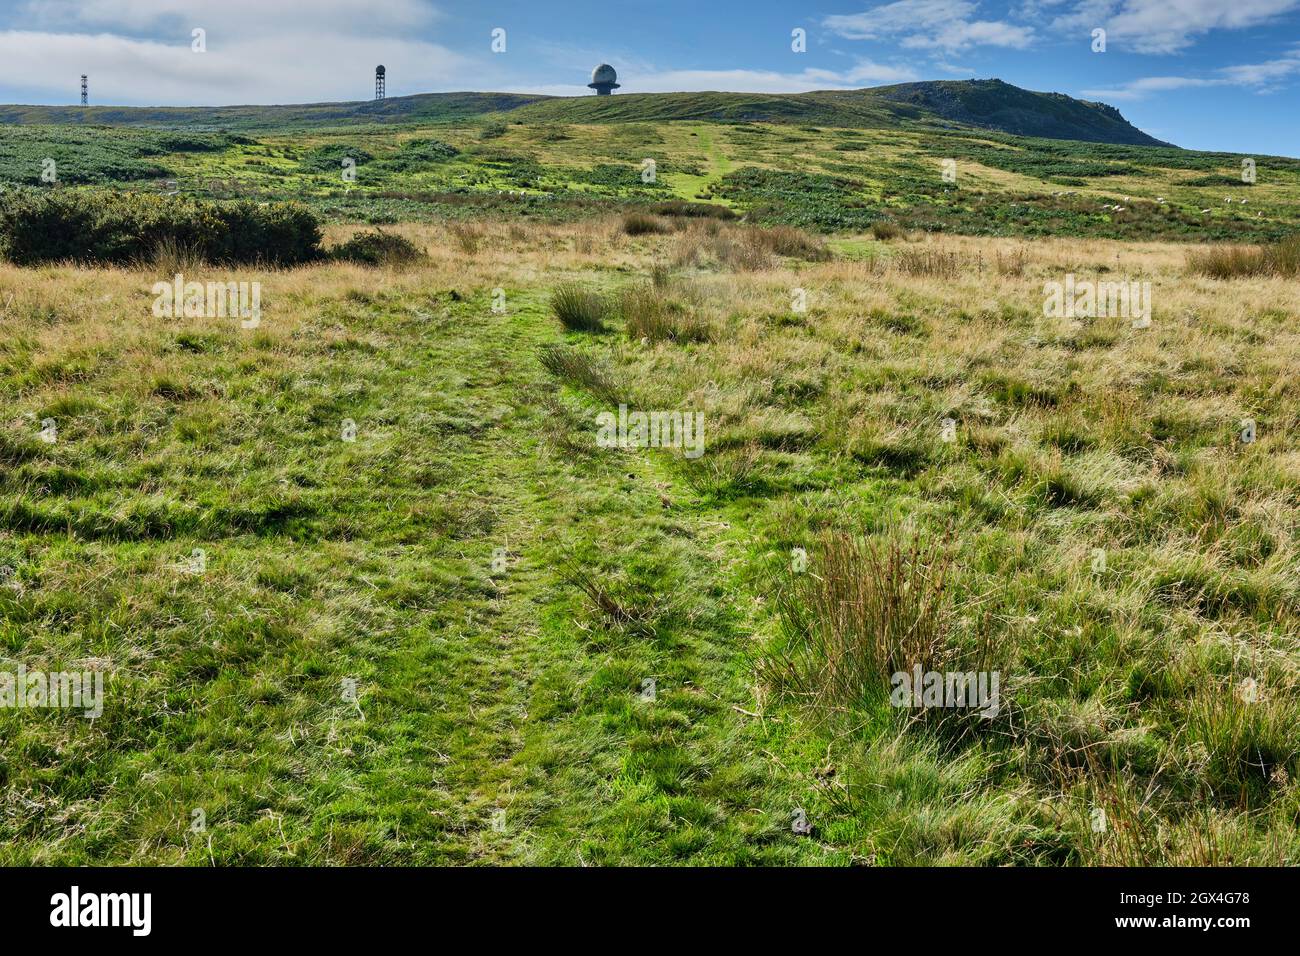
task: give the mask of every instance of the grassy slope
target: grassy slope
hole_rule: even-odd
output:
[[[627,94],[610,97],[555,97],[492,93],[441,93],[394,97],[386,100],[275,106],[193,107],[158,107],[0,106],[0,124],[84,124],[218,128],[244,130],[342,123],[389,123],[457,121],[485,115],[506,114],[511,122],[548,123],[651,122],[709,120],[784,122],[848,127],[907,126],[918,121],[933,124],[966,124],[1024,135],[1155,145],[1159,143],[1134,129],[1112,108],[1081,102],[1059,94],[1034,93],[994,80],[918,83],[851,91],[820,91],[798,94],[773,94],[714,92]]]
[[[11,131],[0,145],[0,180],[39,184],[45,156],[57,158],[63,184],[107,184],[124,189],[158,189],[150,179],[168,177],[183,194],[212,198],[299,199],[334,221],[383,223],[454,218],[575,218],[602,213],[606,203],[708,198],[769,222],[786,222],[823,230],[861,232],[882,218],[925,231],[1024,236],[1071,235],[1102,238],[1243,241],[1275,239],[1300,224],[1300,160],[1257,156],[1258,183],[1241,183],[1241,156],[1149,147],[1110,146],[895,127],[853,129],[703,122],[593,124],[472,122],[437,125],[320,127],[305,133],[279,130],[235,140],[212,136],[185,143],[182,151],[160,131],[35,127]],[[363,157],[352,184],[320,156],[354,153]],[[460,150],[454,157],[421,155],[420,143],[433,139]],[[640,168],[647,157],[658,165],[658,183],[643,183]],[[944,160],[956,162],[957,183],[948,185],[940,176]]]
[[[539,99],[529,95],[467,92],[463,93],[425,94],[381,100],[276,106],[184,107],[43,106],[0,105],[0,125],[92,125],[108,127],[143,127],[245,130],[277,129],[328,124],[437,122],[466,119],[513,109]]]
[[[711,557],[713,530],[693,508],[664,513],[656,486],[659,466],[641,457],[576,460],[547,446],[546,380],[535,349],[561,337],[541,306],[542,287],[511,288],[511,314],[492,316],[481,284],[452,279],[454,261],[437,274],[398,279],[346,268],[264,277],[278,318],[254,333],[218,321],[168,322],[147,316],[147,274],[50,271],[38,284],[11,270],[0,277],[7,310],[3,386],[26,410],[59,421],[59,444],[41,445],[21,414],[6,422],[2,562],[17,572],[1,598],[7,654],[37,666],[104,666],[111,675],[103,720],[50,712],[2,712],[5,862],[459,862],[494,859],[543,862],[786,861],[806,858],[816,848],[777,837],[796,796],[776,765],[760,756],[766,734],[730,706],[748,699],[746,668]],[[555,569],[564,554],[624,556],[657,588],[671,576],[682,593],[652,639],[606,634],[586,620]],[[181,564],[195,547],[207,551],[206,573],[186,574]],[[644,677],[658,680],[658,701],[642,704],[637,696]],[[359,682],[359,708],[340,698],[346,677]],[[187,832],[194,808],[206,811],[207,834]],[[343,418],[359,423],[356,444],[339,440]],[[492,573],[495,548],[510,549],[506,573]],[[41,315],[41,336],[9,335]],[[74,288],[105,290],[78,309]],[[503,834],[490,828],[496,808],[507,810]]]
[[[886,862],[1296,861],[1298,578],[1294,300],[1287,282],[1188,280],[1179,249],[1062,242],[1024,248],[1020,274],[967,269],[953,282],[845,260],[732,273],[713,258],[707,230],[636,240],[583,226],[496,226],[473,253],[429,228],[405,230],[431,247],[433,262],[398,274],[335,266],[264,275],[267,320],[253,333],[221,320],[156,320],[148,314],[149,271],[0,270],[6,393],[0,562],[17,571],[0,593],[6,655],[33,665],[104,668],[111,676],[103,719],[36,710],[0,712],[6,862]],[[1011,717],[957,748],[878,706],[825,724],[768,685],[758,667],[778,629],[770,598],[791,553],[827,527],[880,529],[900,520],[955,535],[958,602],[980,601],[1004,654]],[[612,373],[638,408],[702,408],[709,451],[696,467],[663,452],[610,453],[592,447],[593,396],[543,373],[536,350],[565,339],[544,305],[550,288],[569,277],[603,290],[640,282],[652,262],[678,262],[668,299],[712,325],[712,341],[691,345],[570,334],[568,341]],[[1061,326],[1035,318],[1043,280],[1068,269],[1105,277],[1119,254],[1156,286],[1155,327],[1142,335],[1113,320]],[[653,637],[617,627],[562,572],[573,563],[606,595],[652,617]],[[966,239],[941,250],[987,266],[1010,245]],[[858,239],[840,244],[844,255],[895,261],[909,250]],[[1254,710],[1233,703],[1243,674],[1261,681]],[[806,808],[816,839],[792,837],[788,814]],[[1233,443],[1239,418],[1259,420],[1257,444]],[[1089,812],[1108,807],[1112,831],[1090,835]],[[810,290],[810,313],[788,311],[793,286]],[[209,555],[203,575],[179,567],[195,547]],[[60,426],[53,447],[33,438],[45,416]],[[945,445],[935,423],[957,418],[959,441]],[[506,288],[508,314],[488,310],[488,291]],[[1109,551],[1107,574],[1088,570],[1094,547]],[[347,677],[359,682],[359,708],[339,693]],[[207,811],[207,833],[189,833],[194,808]],[[637,699],[647,676],[659,683],[654,704]],[[343,418],[358,422],[356,443],[339,439]]]
[[[143,134],[25,130],[0,152],[5,178],[24,178],[49,151],[93,182],[126,182],[156,162],[189,194],[303,198],[336,220],[502,219],[472,253],[441,226],[402,227],[433,249],[434,263],[396,276],[338,266],[262,276],[275,320],[254,334],[214,321],[161,322],[148,316],[150,273],[0,269],[0,383],[11,409],[0,432],[0,564],[18,571],[0,590],[0,635],[10,660],[105,667],[112,675],[105,719],[0,710],[1,858],[8,861],[581,862],[1080,862],[1296,860],[1296,534],[1294,282],[1211,282],[1184,274],[1181,248],[1104,242],[1102,238],[1267,239],[1300,223],[1300,163],[1260,157],[1260,183],[1240,186],[1239,157],[880,126],[854,130],[739,123],[457,122],[277,130],[208,150],[160,151]],[[758,681],[755,658],[777,630],[768,599],[790,549],[836,522],[878,528],[905,518],[935,529],[954,521],[966,593],[992,594],[1013,669],[1033,682],[1022,732],[953,750],[877,708],[846,728],[819,724]],[[617,335],[575,344],[612,368],[644,407],[704,406],[717,433],[704,488],[666,454],[589,454],[591,396],[541,373],[536,347],[562,339],[543,303],[563,277],[618,288],[660,262],[679,262],[673,299],[706,315],[718,332],[708,344],[645,346]],[[629,240],[600,218],[609,202],[704,198],[780,220],[839,223],[838,262],[732,274],[698,234]],[[1120,323],[1040,329],[1041,283],[1066,272],[1156,280],[1157,335],[1138,339]],[[963,262],[960,282],[935,281],[872,265],[903,253],[861,234],[877,218],[951,232],[1088,237],[1030,246],[1023,276],[994,276],[994,258],[1023,248],[1004,238],[942,241]],[[618,632],[557,571],[570,556],[658,615],[654,640]],[[352,188],[309,165],[315,150],[343,145],[372,153]],[[1129,785],[1154,794],[1124,835],[1089,836],[1091,808],[1132,809]],[[410,141],[435,137],[460,149],[457,158],[387,168]],[[1233,711],[1232,686],[1251,672],[1269,689],[1260,710]],[[957,447],[942,446],[928,426],[953,411],[964,425]],[[1232,447],[1234,423],[1250,414],[1263,424],[1255,447]],[[817,840],[789,836],[791,808],[807,808]],[[1115,572],[1096,580],[1085,567],[1100,540]],[[811,316],[789,313],[792,287],[812,289]],[[727,481],[758,448],[757,483]],[[194,547],[209,553],[204,576],[178,567]],[[1080,773],[1074,747],[1102,753],[1097,773]],[[510,315],[491,315],[487,291],[507,287]],[[339,697],[343,677],[360,682],[361,713]],[[59,421],[59,445],[34,440],[42,417]],[[733,175],[747,168],[790,176],[746,185]],[[943,158],[958,159],[957,189],[937,180]],[[659,184],[639,182],[644,157],[660,161]],[[356,445],[337,440],[343,417],[361,426]],[[660,682],[655,705],[636,699],[646,676]],[[194,808],[208,811],[208,834],[187,832]],[[509,571],[490,573],[494,548],[509,548]]]
[[[1074,99],[1063,94],[1043,93],[1020,89],[998,80],[977,81],[942,81],[900,84],[872,91],[877,98],[890,102],[909,104],[925,114],[936,114],[948,120],[1019,135],[1151,146],[1168,145],[1132,127],[1114,107]]]
[[[669,241],[657,256],[695,264],[664,297],[713,318],[721,330],[707,345],[660,344],[622,352],[623,380],[648,384],[642,408],[701,407],[714,430],[706,465],[720,476],[709,495],[740,527],[738,592],[765,595],[784,578],[790,547],[813,547],[822,528],[881,530],[905,522],[932,539],[949,533],[959,569],[953,590],[964,626],[994,635],[1014,712],[955,749],[923,732],[901,732],[896,712],[868,707],[822,733],[827,752],[801,767],[811,784],[827,764],[839,771],[811,809],[835,840],[887,861],[1256,862],[1296,859],[1300,717],[1295,708],[1300,609],[1295,509],[1300,493],[1293,400],[1297,341],[1294,281],[1211,282],[1188,275],[1180,248],[1061,241],[1022,247],[973,240],[927,245],[920,254],[954,258],[953,276],[912,275],[898,266],[919,250],[866,243],[865,253],[895,266],[785,264],[770,273],[718,276],[692,244]],[[1042,282],[1071,271],[1087,278],[1142,277],[1153,285],[1154,326],[1143,332],[1118,319],[1058,323],[1041,315]],[[1236,434],[1245,417],[1269,422],[1270,439],[1244,445]],[[1238,694],[1248,676],[1271,690],[1246,704]],[[787,303],[793,287],[808,290],[809,312],[793,313]],[[754,611],[754,631],[775,633],[771,609]],[[1111,829],[1091,835],[1088,816],[1102,807]],[[943,442],[939,423],[947,416],[959,422],[955,442]],[[1109,556],[1100,573],[1090,566],[1098,547]]]

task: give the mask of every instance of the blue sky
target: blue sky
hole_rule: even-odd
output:
[[[894,2],[700,0],[472,2],[458,0],[0,0],[0,102],[76,103],[80,73],[89,73],[93,104],[213,105],[363,99],[371,96],[373,65],[388,66],[389,95],[464,89],[586,95],[587,72],[600,60],[618,67],[623,93],[674,90],[792,91],[870,86],[915,79],[997,77],[1029,89],[1057,91],[1114,104],[1137,126],[1160,138],[1193,148],[1300,157],[1300,0],[901,0]],[[792,50],[792,30],[806,32],[806,52]],[[1095,29],[1106,30],[1105,52],[1093,52]],[[504,52],[492,51],[495,29],[504,30]],[[201,30],[205,52],[195,52],[194,30]]]

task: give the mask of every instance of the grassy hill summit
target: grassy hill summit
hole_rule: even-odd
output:
[[[997,79],[961,81],[933,81],[893,85],[869,91],[878,97],[895,102],[910,104],[954,122],[1024,136],[1134,145],[1161,146],[1173,145],[1154,138],[1132,126],[1117,109],[1104,103],[1079,100],[1061,93],[1045,93],[1026,90]]]
[[[956,125],[1026,136],[1128,145],[1167,145],[1131,126],[1115,108],[1054,93],[1034,92],[996,80],[930,81],[848,91],[817,91],[795,94],[767,94],[706,91],[685,93],[635,93],[606,97],[562,97],[504,93],[432,93],[370,101],[271,106],[161,107],[0,106],[0,124],[94,124],[245,129],[317,124],[447,122],[494,114],[525,122],[612,123],[626,122],[717,121],[811,123],[839,128]]]

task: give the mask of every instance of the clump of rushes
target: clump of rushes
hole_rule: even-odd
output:
[[[624,233],[631,236],[650,234],[662,234],[671,231],[670,226],[663,220],[656,216],[638,212],[634,212],[626,215],[623,219],[621,228]]]
[[[554,344],[543,349],[540,358],[542,366],[555,377],[561,381],[589,392],[603,403],[616,406],[626,399],[624,394],[607,369],[590,356],[573,348]]]
[[[571,331],[594,332],[603,332],[610,312],[609,303],[604,296],[571,283],[567,283],[556,287],[551,296],[550,305],[553,313],[565,328]]]
[[[1273,245],[1259,246],[1213,246],[1191,252],[1188,261],[1191,271],[1219,279],[1261,276],[1295,277],[1300,274],[1300,235],[1289,237]]]
[[[482,234],[481,229],[476,226],[462,223],[453,223],[448,228],[460,249],[467,255],[473,256],[478,252]]]
[[[945,279],[957,279],[966,269],[966,264],[957,253],[921,248],[901,249],[894,258],[894,263],[900,272],[912,276],[928,276]]]
[[[748,240],[756,247],[781,256],[809,261],[827,261],[832,257],[823,239],[791,226],[775,226],[767,228],[755,228],[749,231]]]
[[[667,297],[663,291],[666,285],[658,285],[652,280],[652,284],[631,286],[622,290],[619,297],[619,309],[624,319],[626,332],[629,338],[649,341],[698,342],[709,341],[711,330],[708,321],[683,304]]]
[[[888,692],[891,675],[920,665],[924,671],[942,670],[956,658],[946,581],[952,559],[941,539],[925,545],[919,535],[908,539],[895,532],[881,542],[837,530],[824,531],[811,553],[808,570],[794,574],[779,594],[776,605],[783,628],[783,643],[767,662],[766,670],[774,683],[819,711],[828,712],[854,706]]]

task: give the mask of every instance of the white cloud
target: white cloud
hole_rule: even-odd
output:
[[[937,49],[954,52],[981,45],[1020,49],[1024,49],[1032,44],[1034,37],[1032,28],[1018,26],[999,21],[979,21],[974,22],[958,21],[945,25],[934,37],[919,34],[906,37],[900,42],[904,48]]]
[[[471,69],[473,59],[418,37],[441,16],[435,6],[422,0],[390,0],[366,5],[353,0],[30,0],[18,21],[27,29],[0,31],[0,85],[23,97],[76,100],[79,74],[89,74],[92,104],[199,105],[256,104],[366,99],[371,95],[374,67],[381,62],[389,68],[389,95],[465,86],[464,76],[480,77],[484,71]],[[191,30],[205,30],[206,53],[193,52]]]
[[[1272,89],[1279,81],[1300,73],[1300,44],[1279,58],[1256,64],[1246,64],[1227,67],[1220,70],[1226,79],[1235,84]]]
[[[933,49],[951,52],[982,46],[1022,49],[1031,45],[1035,37],[1033,28],[998,20],[971,20],[979,5],[972,0],[898,0],[872,8],[858,14],[827,16],[822,25],[843,38],[857,40],[877,40],[897,38],[902,47],[915,49]]]
[[[269,34],[244,37],[219,46],[209,36],[209,53],[192,53],[188,35],[175,45],[108,34],[76,34],[0,31],[0,85],[33,96],[49,97],[64,94],[75,103],[80,73],[90,74],[91,103],[143,103],[153,105],[193,105],[262,104],[366,99],[371,95],[374,65],[383,62],[389,69],[390,95],[439,88],[464,88],[463,77],[472,74],[468,59],[442,47],[422,41],[321,34],[306,35],[296,45],[299,56],[285,57],[283,37]]]
[[[975,11],[976,4],[971,0],[897,0],[897,2],[875,7],[858,14],[827,16],[823,21],[824,26],[846,39],[879,39],[907,32],[912,32],[965,18]]]
[[[528,61],[531,73],[512,72],[524,63],[511,56],[490,56],[486,42],[472,57],[425,40],[425,27],[440,16],[436,7],[421,0],[388,0],[368,6],[353,0],[43,0],[27,4],[23,30],[0,31],[0,85],[29,100],[76,102],[79,74],[90,74],[91,104],[206,105],[291,103],[368,99],[376,63],[388,67],[388,95],[471,87],[586,96],[585,80],[572,74],[572,63],[614,62],[627,77],[624,93],[721,89],[742,92],[799,92],[817,89],[845,89],[917,79],[912,69],[856,58],[843,70],[660,69],[645,61],[609,53],[582,51],[542,41]],[[572,82],[533,83],[538,57],[565,63]],[[191,52],[191,29],[204,28],[208,53]]]
[[[1084,95],[1117,100],[1136,100],[1158,93],[1190,88],[1219,87],[1243,87],[1261,93],[1274,91],[1282,81],[1300,74],[1300,45],[1297,45],[1281,57],[1260,63],[1235,65],[1221,68],[1204,77],[1168,76],[1143,77],[1111,88],[1083,91]]]
[[[1164,92],[1191,87],[1220,85],[1219,81],[1175,76],[1143,77],[1115,87],[1081,91],[1082,95],[1105,100],[1135,100],[1142,99],[1154,93]]]
[[[1300,0],[1079,0],[1070,12],[1053,20],[1054,28],[1065,30],[1091,29],[1098,26],[1106,28],[1108,41],[1140,53],[1159,54],[1176,53],[1193,45],[1197,38],[1214,30],[1247,28],[1271,22],[1282,15],[1300,8]]]
[[[297,36],[330,33],[342,35],[392,35],[431,24],[441,16],[436,7],[422,0],[385,0],[381,3],[362,4],[354,0],[29,0],[24,9],[23,23],[57,32],[100,31],[118,33],[142,33],[159,38],[169,31],[187,39],[192,28],[206,28],[214,41],[221,37],[251,37],[264,31],[278,31],[288,42]]]

